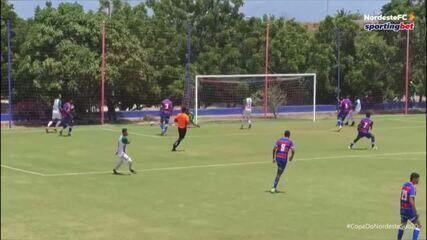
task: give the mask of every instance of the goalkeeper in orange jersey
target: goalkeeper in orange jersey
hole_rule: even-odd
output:
[[[178,133],[179,137],[178,138],[173,145],[172,151],[176,151],[176,149],[185,137],[187,131],[187,127],[189,123],[189,117],[187,114],[187,108],[182,106],[181,113],[176,116],[174,120],[175,124],[176,122],[178,126]]]

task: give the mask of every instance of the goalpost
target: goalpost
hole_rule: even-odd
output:
[[[227,75],[198,75],[195,77],[194,94],[194,104],[195,122],[198,123],[200,116],[208,116],[212,117],[240,115],[244,99],[251,96],[253,103],[253,115],[266,117],[287,114],[310,114],[313,121],[316,120],[316,73],[300,73],[298,74],[249,74]]]

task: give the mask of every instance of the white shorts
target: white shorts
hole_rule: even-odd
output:
[[[52,120],[61,120],[62,118],[61,113],[58,111],[53,111],[52,114]]]
[[[251,109],[245,109],[243,112],[243,116],[246,118],[250,118],[251,116],[251,111],[252,113]]]
[[[131,158],[125,153],[120,154],[122,155],[117,155],[119,159],[119,161],[126,162],[132,162]]]

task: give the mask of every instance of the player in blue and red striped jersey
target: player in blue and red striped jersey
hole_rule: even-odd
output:
[[[401,225],[398,230],[398,235],[396,239],[401,240],[403,236],[404,230],[408,221],[411,221],[414,225],[414,229],[413,233],[412,240],[418,240],[419,235],[421,226],[419,220],[419,216],[416,209],[415,204],[415,198],[416,192],[415,185],[419,183],[419,174],[414,172],[410,176],[410,181],[403,184],[401,188],[400,203]]]
[[[62,123],[63,129],[60,130],[60,134],[62,137],[63,130],[67,128],[68,126],[68,136],[71,136],[72,127],[72,123],[73,117],[71,111],[73,107],[72,102],[72,100],[67,101],[69,102],[64,103],[61,110],[62,120],[61,125]]]
[[[349,113],[352,108],[352,102],[349,98],[349,96],[345,97],[347,98],[342,99],[339,103],[339,109],[338,113],[337,120],[338,131],[341,131],[343,123]]]
[[[358,126],[358,135],[348,147],[349,149],[353,149],[352,148],[356,142],[365,137],[371,140],[371,148],[373,149],[377,149],[377,147],[375,145],[375,138],[373,134],[369,131],[373,129],[373,122],[370,118],[372,113],[368,112],[366,113],[366,117],[361,120]]]
[[[164,99],[161,103],[160,114],[160,121],[161,135],[163,136],[166,134],[169,122],[169,120],[173,112],[173,105],[172,101],[168,99]]]
[[[280,138],[276,143],[273,149],[273,163],[277,163],[277,173],[271,191],[271,193],[275,193],[276,191],[277,186],[281,176],[285,169],[287,163],[289,150],[290,152],[291,150],[291,154],[288,161],[292,161],[293,157],[294,157],[295,151],[293,143],[290,139],[290,131],[286,130],[284,133],[284,137]]]

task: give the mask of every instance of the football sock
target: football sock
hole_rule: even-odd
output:
[[[122,165],[122,161],[120,160],[119,159],[118,163],[117,163],[115,168],[113,169],[117,171],[120,167]]]
[[[360,138],[355,138],[357,139],[354,139],[352,143],[353,145],[358,141],[359,141]]]
[[[397,239],[400,240],[402,239],[404,231],[402,228],[399,228],[398,231]]]
[[[420,234],[420,229],[419,228],[415,228],[413,233],[412,240],[418,240],[419,232]]]
[[[53,124],[53,121],[49,121],[48,125],[46,126],[49,127]]]
[[[273,186],[274,189],[276,189],[278,184],[279,179],[277,177],[274,181]]]
[[[60,125],[61,121],[57,121],[56,125],[55,126],[56,128]]]
[[[173,145],[173,149],[176,149],[179,145],[181,141],[179,138]]]
[[[69,127],[68,134],[70,134],[72,130],[72,127]]]

